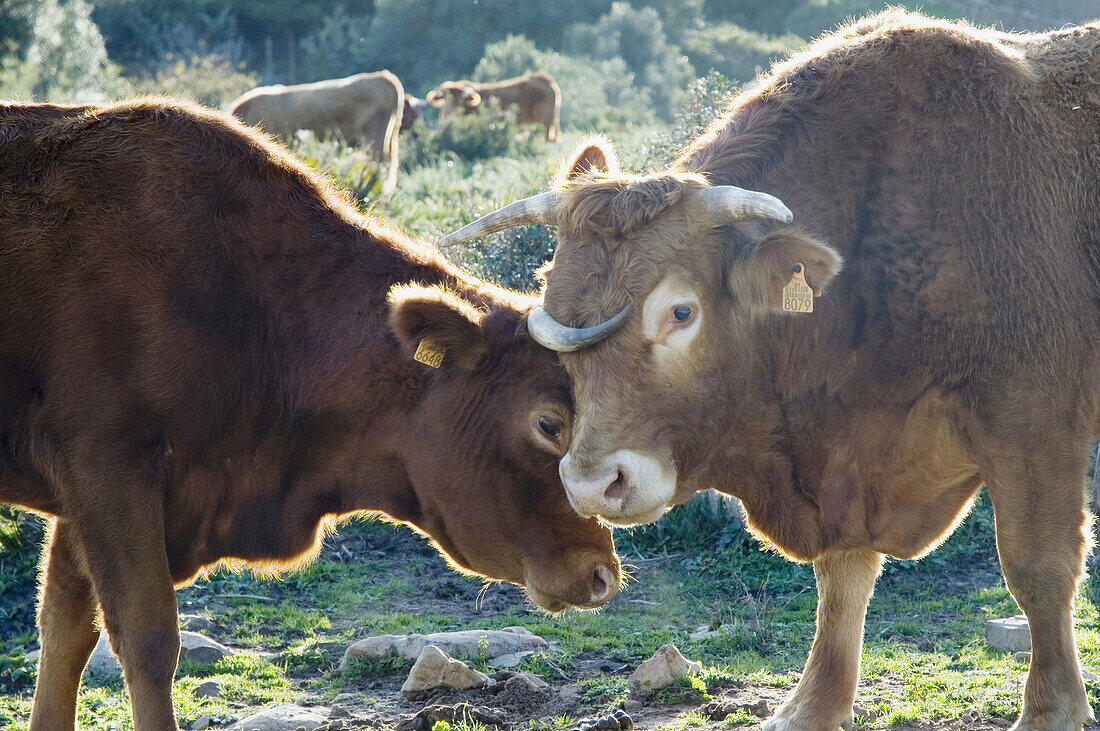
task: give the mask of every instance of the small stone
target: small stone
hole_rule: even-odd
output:
[[[572,709],[580,705],[584,694],[584,687],[578,684],[571,684],[562,687],[558,692],[559,697],[564,705]]]
[[[619,725],[616,720],[609,716],[605,716],[597,720],[595,726],[598,730],[605,731],[612,729],[618,729]]]
[[[678,680],[702,671],[702,667],[699,663],[687,660],[673,644],[666,644],[657,650],[652,657],[642,663],[628,678],[629,685],[636,690],[648,691],[669,687]]]
[[[640,701],[633,699],[630,699],[623,701],[622,706],[625,712],[636,712],[641,710],[644,704]]]
[[[180,634],[181,644],[180,659],[193,661],[206,664],[212,664],[225,657],[235,654],[233,650],[196,632],[182,631]]]
[[[434,645],[453,657],[469,659],[484,657],[490,660],[506,655],[549,649],[549,642],[521,627],[511,627],[503,630],[468,630],[427,634],[397,635],[386,635],[371,637],[355,643],[347,648],[340,664],[340,671],[346,670],[348,661],[352,658],[361,656],[374,658],[396,655],[409,660],[416,660],[426,645]]]
[[[350,718],[352,715],[350,711],[343,706],[334,703],[334,705],[330,708],[329,719],[337,719]]]
[[[215,629],[215,624],[213,620],[203,615],[185,614],[180,616],[180,622],[182,629],[195,632],[208,632]]]
[[[1026,651],[1031,649],[1030,633],[1027,620],[1024,615],[1018,615],[1011,618],[988,620],[985,626],[985,631],[987,643],[992,649],[1009,652]]]
[[[196,699],[205,698],[210,698],[219,697],[221,693],[221,687],[219,683],[215,681],[207,681],[194,688],[193,695]]]
[[[1026,664],[1030,664],[1031,653],[1026,651],[1022,651],[1014,653],[1013,657],[1015,661]]]
[[[190,723],[188,727],[191,731],[202,731],[210,727],[212,717],[204,715],[199,717]]]
[[[488,676],[451,657],[433,645],[428,645],[423,650],[411,670],[401,690],[406,699],[413,700],[433,689],[443,687],[461,690],[486,687],[493,682]]]

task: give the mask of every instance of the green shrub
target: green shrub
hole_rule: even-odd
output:
[[[402,165],[406,169],[431,163],[453,155],[469,162],[496,157],[520,158],[532,156],[543,142],[544,130],[540,125],[517,124],[515,109],[502,109],[496,99],[487,99],[474,114],[457,113],[441,116],[435,129],[431,129],[419,119],[408,135],[404,137],[401,152]]]
[[[535,274],[541,265],[552,257],[557,242],[552,228],[547,226],[525,226],[502,231],[476,247],[468,247],[456,253],[455,260],[484,278],[494,281],[508,288],[519,291],[531,291],[540,288]]]
[[[257,76],[253,73],[246,73],[242,67],[236,67],[218,54],[202,55],[194,54],[188,59],[176,58],[169,56],[165,59],[168,66],[157,71],[153,77],[134,81],[134,91],[140,94],[160,94],[190,100],[215,108],[226,108],[236,97],[257,85]]]
[[[371,200],[379,198],[384,180],[384,167],[366,150],[348,147],[346,141],[338,134],[331,134],[319,139],[309,130],[300,130],[288,144],[290,151],[311,167],[331,176],[338,186],[349,191],[359,200]]]
[[[732,23],[723,23],[694,29],[685,35],[683,47],[696,69],[701,72],[713,71],[736,82],[745,83],[751,81],[762,71],[766,71],[773,63],[804,43],[802,39],[792,34],[770,36],[746,29]]]

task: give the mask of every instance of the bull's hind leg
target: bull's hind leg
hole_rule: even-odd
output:
[[[34,731],[74,730],[77,698],[82,673],[99,636],[95,621],[96,602],[88,574],[70,526],[62,520],[55,520],[50,529],[48,542],[42,558],[42,574],[45,580],[41,592],[38,621],[40,630],[41,654],[30,728]]]
[[[1037,443],[996,450],[997,458],[980,466],[995,508],[997,545],[1008,588],[1028,618],[1032,643],[1031,663],[1024,693],[1021,715],[1014,729],[1022,731],[1075,731],[1094,716],[1086,698],[1076,649],[1071,607],[1077,584],[1082,574],[1087,543],[1084,488],[1089,440],[1060,434],[1060,438],[1046,438],[1039,453]]]
[[[850,720],[858,682],[864,622],[867,606],[882,565],[883,555],[870,549],[831,552],[813,562],[818,592],[815,638],[801,679],[791,696],[763,727],[767,731],[833,731]]]

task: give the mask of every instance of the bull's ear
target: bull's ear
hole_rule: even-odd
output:
[[[768,235],[756,245],[735,260],[730,270],[730,288],[736,298],[751,311],[758,313],[783,311],[783,289],[791,280],[797,265],[802,265],[804,277],[816,296],[821,295],[827,285],[839,272],[842,266],[842,258],[834,249],[822,242],[793,229],[784,227]]]
[[[606,175],[617,175],[620,171],[619,164],[612,143],[606,138],[598,136],[583,140],[566,159],[560,168],[556,176],[556,181],[561,184],[587,174],[596,173]]]
[[[482,326],[483,314],[462,298],[440,287],[429,287],[418,285],[397,285],[390,290],[388,298],[390,305],[390,325],[409,355],[433,367],[455,366],[471,371],[490,350],[489,340]]]

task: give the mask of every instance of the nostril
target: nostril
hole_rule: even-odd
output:
[[[615,479],[608,487],[605,491],[604,496],[608,503],[621,502],[625,495],[625,477],[622,471],[619,470]]]
[[[592,578],[592,592],[588,607],[594,607],[605,603],[617,594],[619,589],[618,581],[614,572],[605,565],[598,565],[594,571]]]

